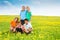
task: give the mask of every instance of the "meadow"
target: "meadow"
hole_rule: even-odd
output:
[[[9,30],[10,26],[10,21],[14,19],[16,17],[20,17],[15,15],[14,17],[13,15],[11,16],[5,15],[7,16],[1,15],[0,18],[0,40],[60,40],[60,17],[54,16],[32,16],[31,23],[32,23],[33,31],[32,30],[31,34],[27,35],[24,33],[25,34],[17,33],[12,33],[9,31],[10,29]]]

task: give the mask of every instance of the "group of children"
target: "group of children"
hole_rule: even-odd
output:
[[[30,22],[26,19],[23,21],[25,22],[23,26],[21,23],[22,22],[17,20],[19,19],[16,17],[12,22],[11,20],[10,30],[13,32],[19,32],[24,33],[24,32],[28,34],[29,33],[32,31],[32,27],[31,23],[28,23]]]
[[[22,6],[22,9],[20,15],[20,22],[18,17],[14,18],[13,22],[12,20],[10,26],[10,30],[13,32],[19,32],[28,34],[31,33],[32,29],[32,26],[30,22],[31,18],[31,14],[30,9],[27,5],[26,9],[27,9],[26,11],[24,6]]]

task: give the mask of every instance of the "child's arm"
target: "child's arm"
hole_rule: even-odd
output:
[[[20,11],[20,15],[21,17],[21,13]]]
[[[23,25],[21,26],[22,30],[25,30],[25,27]]]
[[[18,26],[17,24],[16,29]]]

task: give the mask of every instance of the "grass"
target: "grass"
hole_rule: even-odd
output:
[[[24,34],[16,33],[18,34],[14,33],[10,33],[9,30],[10,25],[10,21],[13,20],[14,17],[16,17],[16,16],[10,16],[6,15],[7,16],[2,15],[1,17],[0,15],[0,40],[60,40],[60,17],[54,16],[33,16],[31,20],[31,21],[33,28],[33,29],[32,33],[28,35]],[[18,17],[19,17],[18,15],[17,18]]]

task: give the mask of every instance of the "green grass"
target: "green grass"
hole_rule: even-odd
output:
[[[10,33],[9,30],[10,25],[10,21],[13,20],[14,17],[16,17],[16,16],[3,16],[5,15],[1,16],[0,17],[0,40],[60,40],[60,17],[52,16],[33,16],[31,20],[32,26],[33,26],[33,30],[31,34],[28,35],[24,34],[16,33],[18,34],[14,33]],[[18,17],[19,17],[18,15],[17,18]]]

